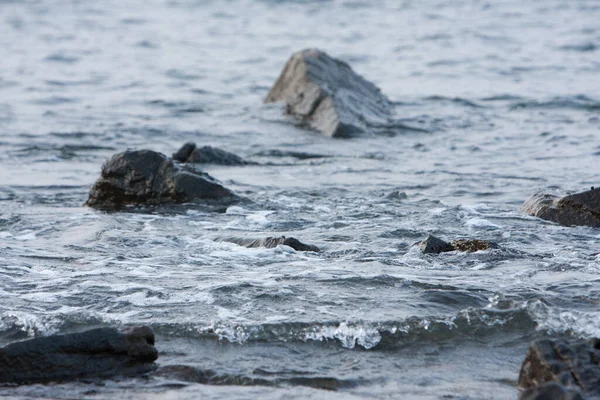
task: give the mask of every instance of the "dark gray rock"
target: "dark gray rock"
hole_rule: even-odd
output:
[[[528,353],[522,365],[518,382],[520,387],[531,390],[523,393],[522,399],[580,399],[584,398],[591,399],[600,399],[600,339],[568,341],[564,339],[542,339],[532,343]],[[552,382],[559,385],[541,386]]]
[[[469,252],[475,252],[481,250],[486,250],[500,248],[497,244],[489,241],[474,239],[461,239],[455,240],[449,243],[431,235],[424,240],[417,244],[423,253],[434,254],[438,254],[444,252],[454,251]]]
[[[217,239],[217,240],[227,242],[234,243],[244,247],[253,248],[263,247],[268,248],[274,248],[280,245],[287,245],[297,251],[306,251],[319,252],[320,250],[317,246],[305,244],[296,239],[297,238],[281,236],[282,237],[270,237],[259,239],[251,239],[235,237],[226,237]]]
[[[418,245],[422,252],[426,254],[437,254],[443,252],[447,252],[455,250],[450,244],[434,236],[430,235],[425,239],[421,242]]]
[[[117,210],[128,205],[159,205],[173,203],[196,202],[217,202],[221,204],[230,204],[240,199],[235,194],[222,186],[210,175],[177,165],[163,154],[149,150],[136,150],[115,154],[103,165],[101,177],[96,181],[90,192],[86,205],[95,208],[105,210]]]
[[[10,344],[0,349],[0,383],[24,384],[74,380],[85,378],[105,378],[117,375],[131,376],[145,373],[154,369],[154,361],[159,357],[154,345],[154,335],[150,327],[137,327],[123,331],[113,328],[102,328],[76,333],[37,338]]]
[[[557,383],[547,383],[540,386],[523,391],[519,398],[521,400],[584,400],[584,398],[579,390],[565,387]]]
[[[273,149],[274,150],[265,151],[255,154],[259,156],[276,157],[288,157],[295,158],[301,160],[328,158],[333,157],[330,155],[316,154],[312,153],[293,151],[287,151],[283,150]]]
[[[556,195],[539,191],[526,201],[521,208],[522,212],[567,226],[583,226],[600,227],[600,189],[596,189],[592,188],[591,190],[575,194],[565,196],[561,198]]]
[[[348,64],[333,58],[321,51],[314,49],[308,49],[293,54],[276,82],[265,99],[266,103],[281,101],[285,102],[289,113],[304,121],[312,128],[332,137],[350,137],[374,131],[390,122],[392,114],[392,104],[376,86],[355,73]]]
[[[182,163],[194,163],[211,164],[235,166],[246,165],[250,164],[238,156],[220,149],[209,146],[204,146],[199,148],[194,142],[188,142],[181,147],[177,152],[173,154],[173,159]]]

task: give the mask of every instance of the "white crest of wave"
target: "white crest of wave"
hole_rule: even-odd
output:
[[[586,311],[568,310],[549,306],[539,301],[530,304],[530,312],[533,318],[538,324],[538,330],[545,330],[552,334],[563,334],[566,332],[571,332],[576,336],[584,338],[589,338],[600,337],[600,311]]]

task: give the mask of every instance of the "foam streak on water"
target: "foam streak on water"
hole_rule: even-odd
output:
[[[559,226],[520,214],[519,205],[538,188],[578,191],[599,185],[596,167],[600,158],[600,6],[594,1],[398,1],[172,0],[84,2],[66,1],[0,1],[0,343],[105,325],[149,324],[157,332],[161,364],[186,364],[215,373],[221,378],[176,389],[172,381],[114,381],[101,387],[82,383],[7,389],[7,395],[60,398],[126,397],[221,398],[391,398],[402,392],[406,398],[515,398],[517,373],[530,341],[543,336],[599,337],[600,266],[597,228]],[[150,148],[170,155],[187,141],[220,147],[259,164],[242,167],[209,166],[205,170],[252,202],[219,213],[196,206],[107,214],[82,207],[106,157],[128,148]],[[337,141],[303,129],[282,113],[282,106],[261,103],[290,54],[314,46],[346,61],[394,100],[396,120],[388,135]],[[449,240],[469,237],[496,241],[501,248],[470,254],[423,255],[412,245],[429,234]],[[301,253],[287,247],[249,249],[213,239],[225,236],[254,237],[289,235],[324,249],[321,253]]]

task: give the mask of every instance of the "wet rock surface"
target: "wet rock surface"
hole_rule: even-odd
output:
[[[527,389],[533,389],[523,393],[521,399],[595,399],[600,398],[600,339],[570,341],[563,339],[544,339],[533,342],[522,365],[518,382],[520,387]]]
[[[150,327],[137,327],[122,331],[112,328],[100,328],[83,332],[37,338],[10,344],[0,349],[0,383],[13,384],[42,383],[56,381],[66,381],[87,378],[105,378],[118,375],[131,376],[145,373],[154,369],[153,362],[159,357],[154,345],[154,335]]]
[[[596,189],[592,188],[591,190],[561,197],[554,194],[539,191],[530,197],[521,207],[522,212],[544,219],[568,226],[583,226],[600,227],[600,189]]]
[[[182,163],[194,163],[211,164],[237,166],[252,164],[245,161],[240,157],[232,153],[227,152],[221,149],[209,146],[198,147],[194,142],[188,142],[181,147],[177,152],[173,154],[173,159]]]
[[[543,385],[530,389],[524,391],[519,398],[521,400],[584,400],[583,396],[579,390],[571,388],[567,388],[557,383],[548,383]]]
[[[172,203],[197,202],[213,202],[228,204],[239,200],[238,196],[224,187],[208,174],[196,171],[192,169],[177,165],[163,154],[149,150],[135,150],[122,152],[114,155],[103,165],[101,177],[96,181],[90,192],[86,205],[98,209],[111,211],[120,209],[128,205],[160,205]]]
[[[442,240],[434,236],[430,235],[418,244],[418,246],[424,254],[438,254],[444,252],[456,251],[467,252],[475,252],[481,250],[486,250],[500,248],[497,244],[486,240],[470,239],[461,239],[455,240],[449,243]]]
[[[422,252],[428,254],[437,254],[437,253],[453,251],[454,249],[450,244],[434,236],[430,236],[429,236],[421,242],[418,245]]]
[[[263,247],[268,248],[274,248],[280,245],[287,245],[297,251],[309,251],[318,252],[321,250],[316,246],[303,243],[296,239],[297,238],[281,236],[282,237],[271,237],[256,239],[229,237],[219,238],[218,241],[234,243],[244,247],[253,248]]]
[[[355,73],[349,65],[342,61],[333,58],[318,49],[308,49],[293,54],[276,82],[265,99],[266,103],[281,101],[285,102],[289,113],[306,122],[311,128],[333,137],[349,137],[375,131],[390,121],[392,113],[392,105],[376,86]]]

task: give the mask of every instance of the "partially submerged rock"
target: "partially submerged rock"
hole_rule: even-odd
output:
[[[596,189],[592,188],[591,190],[575,194],[565,196],[561,198],[556,195],[539,191],[526,201],[521,208],[522,212],[547,220],[568,226],[583,226],[600,227],[600,189]]]
[[[158,358],[158,353],[154,346],[154,335],[150,327],[137,327],[123,331],[113,328],[102,328],[76,333],[37,338],[10,344],[0,349],[0,383],[24,384],[74,380],[85,378],[105,378],[117,375],[131,376],[145,373],[154,369],[154,361]]]
[[[173,159],[182,163],[194,163],[211,164],[235,166],[250,164],[240,157],[236,155],[214,147],[208,146],[198,147],[194,142],[188,142],[181,147],[177,152],[173,154]]]
[[[274,248],[280,245],[287,245],[297,251],[307,251],[318,252],[321,250],[316,246],[303,243],[296,239],[297,238],[281,236],[282,237],[270,237],[258,239],[253,239],[234,237],[228,237],[220,238],[217,240],[237,244],[244,247],[253,248],[263,247],[268,248]]]
[[[301,160],[328,158],[333,157],[330,155],[318,154],[303,152],[274,149],[272,150],[259,152],[255,155],[261,156],[276,157],[288,157],[295,158]]]
[[[421,242],[418,245],[422,252],[428,254],[437,254],[443,252],[447,252],[455,250],[450,244],[434,236],[430,235],[425,239]]]
[[[497,244],[489,241],[474,239],[461,239],[455,240],[449,243],[442,240],[430,234],[426,239],[417,244],[423,253],[436,254],[452,251],[471,252],[475,252],[481,250],[486,250],[500,248]]]
[[[568,341],[564,339],[542,339],[532,343],[528,353],[522,365],[518,382],[520,387],[533,390],[525,391],[520,399],[567,399],[600,398],[600,339]],[[547,383],[556,383],[551,386]]]
[[[453,241],[450,243],[454,250],[465,252],[474,252],[482,250],[487,250],[499,248],[499,247],[496,243],[484,240],[472,239],[459,239]]]
[[[208,201],[215,201],[221,203],[231,203],[239,199],[234,193],[224,187],[208,174],[196,171],[192,169],[177,165],[163,154],[149,150],[135,150],[122,152],[114,155],[103,165],[101,177],[96,181],[90,192],[86,205],[103,210],[117,210],[128,205],[159,205],[173,203]]]
[[[281,101],[285,102],[289,113],[306,122],[312,128],[332,137],[350,137],[369,132],[388,123],[392,115],[392,105],[388,98],[373,84],[354,72],[348,64],[333,58],[321,51],[314,49],[308,49],[293,54],[276,82],[265,99],[266,103]]]

